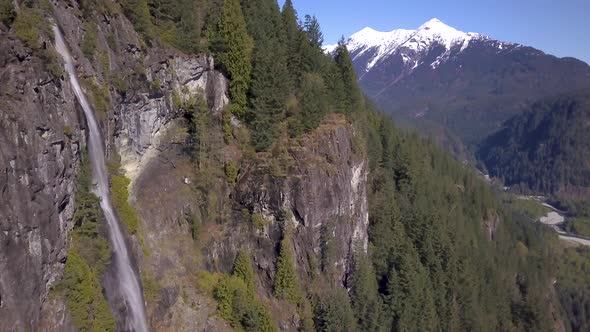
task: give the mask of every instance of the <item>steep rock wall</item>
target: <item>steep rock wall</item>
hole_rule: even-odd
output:
[[[257,267],[261,287],[268,295],[272,290],[278,250],[278,244],[281,239],[283,223],[290,224],[293,229],[291,245],[294,252],[299,280],[305,285],[320,272],[323,250],[330,246],[330,256],[326,260],[324,269],[333,269],[331,274],[335,285],[344,286],[351,267],[352,252],[356,248],[367,251],[368,208],[366,191],[368,170],[364,155],[356,148],[354,130],[344,119],[334,116],[297,144],[290,145],[283,153],[283,171],[272,170],[275,166],[259,162],[247,164],[243,167],[235,189],[231,194],[233,201],[233,224],[225,229],[223,233],[211,239],[209,244],[205,246],[205,256],[208,267],[213,270],[230,271],[237,251],[243,248],[250,252]],[[267,222],[262,229],[257,229],[250,220],[244,220],[242,209],[247,209],[249,213],[263,215]],[[280,222],[281,215],[287,218]]]
[[[42,304],[47,300],[50,288],[60,280],[67,254],[68,234],[71,224],[74,206],[74,181],[81,150],[85,143],[84,121],[67,80],[56,78],[47,72],[42,60],[20,41],[2,31],[0,35],[0,124],[0,312],[1,330],[20,331],[35,327],[40,320]],[[66,319],[62,304],[57,303],[56,325],[60,327]]]

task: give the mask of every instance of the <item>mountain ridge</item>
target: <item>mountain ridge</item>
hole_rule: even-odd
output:
[[[590,66],[583,61],[572,58],[559,58],[529,46],[498,40],[479,33],[458,31],[437,19],[431,19],[415,30],[398,29],[382,33],[368,27],[354,34],[346,41],[361,88],[386,113],[392,116],[398,123],[420,129],[450,150],[457,151],[456,156],[464,160],[473,159],[472,151],[485,138],[501,128],[505,121],[524,110],[530,103],[545,97],[590,88]],[[329,52],[333,47],[329,46],[324,49]]]

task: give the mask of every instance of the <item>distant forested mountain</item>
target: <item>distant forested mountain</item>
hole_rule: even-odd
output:
[[[484,141],[478,151],[478,156],[488,169],[491,175],[503,178],[508,186],[523,184],[536,191],[551,193],[590,187],[590,93],[580,93],[545,99],[534,104],[525,112],[509,120],[501,130]]]

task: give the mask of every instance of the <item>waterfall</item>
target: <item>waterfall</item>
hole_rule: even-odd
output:
[[[86,117],[89,130],[89,137],[88,150],[94,178],[97,184],[93,192],[102,200],[100,204],[108,224],[109,236],[113,254],[117,286],[128,310],[129,315],[128,328],[140,332],[147,331],[146,318],[140,285],[137,276],[132,267],[127,247],[117,219],[113,210],[110,198],[107,172],[106,171],[103,143],[99,126],[89,103],[81,88],[77,78],[74,65],[62,35],[58,27],[54,25],[53,30],[55,34],[55,46],[57,51],[63,58],[70,82],[78,101],[82,107]]]

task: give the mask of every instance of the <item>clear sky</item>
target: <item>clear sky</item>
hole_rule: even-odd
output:
[[[459,30],[467,32],[478,32],[503,41],[514,42],[537,48],[547,53],[559,56],[572,56],[590,63],[590,0],[452,0],[448,1],[438,0],[406,1],[383,0],[292,0],[301,20],[307,14],[315,14],[320,22],[325,38],[325,44],[333,44],[343,35],[347,37],[359,30],[368,26],[380,31],[388,31],[399,28],[415,29],[425,22],[434,17]],[[285,0],[278,0],[281,7]]]

